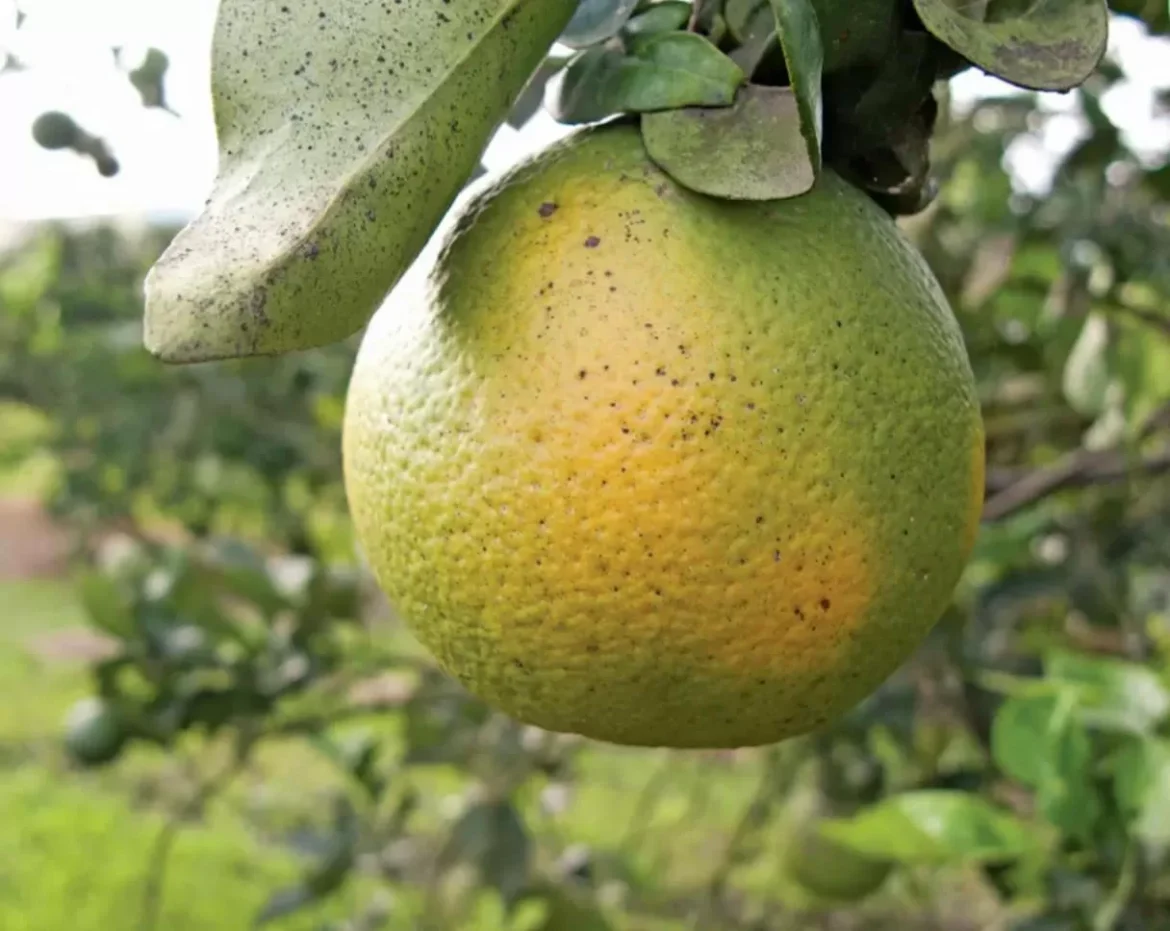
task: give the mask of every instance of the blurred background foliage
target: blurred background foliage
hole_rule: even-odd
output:
[[[959,110],[945,99],[933,154],[942,194],[926,212],[902,221],[942,280],[965,331],[986,414],[989,462],[986,519],[974,557],[948,613],[918,653],[880,691],[827,731],[774,747],[723,753],[620,749],[519,726],[484,707],[436,671],[373,588],[354,553],[339,470],[339,427],[354,342],[278,359],[165,368],[140,348],[141,278],[176,230],[108,223],[29,226],[0,256],[0,847],[0,926],[11,931],[240,928],[256,922],[283,929],[507,929],[511,931],[683,931],[687,929],[1013,929],[1027,931],[1156,931],[1170,928],[1170,151],[1135,153],[1101,104],[1125,63],[1110,62],[1072,98],[1085,126],[1043,196],[1013,190],[1004,155],[1068,116],[1028,93],[991,97]],[[1119,0],[1111,6],[1164,34],[1170,25],[1163,0]],[[155,82],[132,70],[146,106],[165,106],[165,59],[151,58]],[[53,542],[44,564],[21,564],[46,532]]]

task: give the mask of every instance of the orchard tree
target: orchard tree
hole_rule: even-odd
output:
[[[424,888],[430,927],[477,926],[472,897],[452,894],[467,863],[522,927],[658,927],[651,919],[709,927],[788,927],[795,918],[770,881],[773,827],[785,825],[784,862],[820,906],[868,896],[895,878],[915,903],[931,898],[914,881],[941,867],[973,870],[997,904],[997,920],[1023,928],[1159,928],[1166,912],[1166,728],[1167,494],[1167,297],[1165,168],[1132,153],[1099,101],[1124,74],[1104,55],[1108,10],[1096,0],[1039,3],[855,2],[601,3],[264,5],[222,2],[212,78],[221,148],[221,174],[205,212],[170,244],[148,278],[145,332],[148,349],[173,363],[273,354],[282,358],[167,370],[84,315],[59,252],[43,267],[23,268],[6,339],[6,373],[44,411],[76,405],[55,443],[92,447],[94,414],[87,391],[52,392],[42,361],[88,360],[116,395],[135,385],[135,410],[153,404],[150,421],[127,416],[100,457],[67,456],[61,506],[71,512],[164,513],[187,530],[182,546],[141,535],[132,555],[82,577],[88,611],[120,648],[94,670],[103,704],[82,707],[71,742],[96,764],[136,742],[226,750],[226,766],[193,788],[190,816],[267,741],[301,735],[336,761],[351,781],[324,856],[300,886],[276,894],[263,917],[270,920],[331,893],[356,872]],[[724,201],[800,204],[831,172],[901,221],[929,262],[963,324],[987,435],[984,528],[952,607],[917,653],[885,686],[829,728],[743,757],[760,781],[700,890],[640,878],[637,844],[566,857],[566,839],[541,833],[532,788],[573,784],[583,744],[495,714],[412,651],[388,650],[359,636],[360,598],[326,531],[340,524],[340,400],[353,336],[417,256],[472,173],[491,132],[510,113],[520,120],[537,97],[566,124],[615,119],[673,184]],[[1026,89],[1076,90],[1092,133],[1060,165],[1049,196],[1014,195],[1001,166],[1007,147],[1046,118],[1030,94],[982,100],[968,116],[952,115],[938,83],[972,65]],[[467,807],[440,830],[413,816],[419,787],[401,774],[443,760],[472,775]],[[926,927],[951,923],[878,898],[848,920],[877,927],[918,914]],[[293,565],[222,540],[255,530],[308,561]],[[391,716],[403,721],[406,745],[340,730],[345,724]],[[1164,33],[1168,11],[1160,2],[1112,5]],[[635,819],[648,819],[671,782],[671,762],[640,797]],[[614,881],[631,891],[621,910],[605,897]],[[121,480],[94,461],[122,455]],[[573,53],[548,57],[554,39]],[[46,318],[46,299],[66,312]]]

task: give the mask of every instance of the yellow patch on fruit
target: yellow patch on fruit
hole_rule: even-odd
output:
[[[358,534],[382,587],[441,665],[484,699],[526,722],[621,743],[698,747],[755,745],[809,730],[849,708],[887,676],[942,613],[969,551],[982,486],[982,427],[958,328],[926,266],[883,213],[831,174],[801,199],[740,205],[696,196],[676,186],[648,161],[635,129],[613,125],[580,133],[512,175],[465,210],[433,267],[403,283],[372,322],[354,370],[345,424],[346,484]]]

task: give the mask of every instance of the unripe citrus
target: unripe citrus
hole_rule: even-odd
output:
[[[383,588],[441,665],[486,700],[528,723],[622,743],[698,747],[756,745],[810,730],[849,708],[879,684],[919,642],[947,605],[976,533],[983,491],[983,436],[973,380],[957,325],[928,267],[883,212],[830,172],[805,196],[777,202],[735,203],[699,196],[677,186],[648,160],[635,127],[613,124],[580,132],[517,170],[465,209],[432,269],[410,275],[375,317],[362,343],[349,391],[344,434],[345,477],[357,533]]]
[[[84,766],[97,766],[110,762],[119,756],[127,740],[127,730],[118,712],[102,699],[90,697],[77,702],[68,713],[65,726],[65,749],[72,760]]]

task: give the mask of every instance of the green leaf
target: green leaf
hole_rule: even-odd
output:
[[[1103,315],[1091,313],[1086,319],[1081,331],[1066,360],[1062,381],[1063,392],[1071,407],[1082,415],[1094,417],[1103,412],[1110,379],[1107,352],[1109,345],[1109,326]]]
[[[595,904],[571,886],[558,886],[551,883],[543,883],[535,900],[543,905],[543,919],[535,926],[537,931],[612,931],[612,926]]]
[[[541,64],[515,100],[507,116],[507,124],[517,129],[525,125],[542,107],[547,84],[567,63],[567,58],[550,56]],[[476,175],[481,175],[486,172],[481,164]]]
[[[1054,724],[1061,706],[1061,697],[1057,695],[1025,695],[1009,698],[997,711],[991,730],[991,747],[994,761],[1006,775],[1030,786],[1039,785],[1047,776],[1047,755],[1049,747],[1063,730]],[[1063,724],[1068,724],[1066,715]]]
[[[1115,317],[1113,331],[1115,338],[1110,344],[1109,366],[1124,389],[1124,404],[1131,436],[1137,434],[1146,422],[1170,397],[1170,341],[1163,326],[1156,323],[1164,311],[1150,309],[1148,319],[1131,319],[1121,315]],[[1170,318],[1166,318],[1166,327],[1170,327]]]
[[[815,11],[810,0],[771,0],[777,33],[800,116],[800,129],[814,173],[819,174],[821,165],[822,109],[821,87],[823,63],[823,51],[820,33]]]
[[[135,621],[133,605],[114,580],[96,571],[89,571],[80,577],[77,584],[78,594],[91,623],[112,636],[122,639],[132,638],[135,633]]]
[[[750,76],[755,75],[765,61],[773,61],[779,45],[775,19],[769,0],[729,0],[724,9],[728,31],[738,44],[728,54]],[[771,81],[765,80],[758,83],[772,85]]]
[[[1139,733],[1149,732],[1170,714],[1170,691],[1154,671],[1139,664],[1069,652],[1057,651],[1046,656],[1045,667],[1048,678],[1084,686],[1080,696],[1081,717],[1089,725],[1117,731]]]
[[[729,106],[734,99],[736,90],[746,79],[740,68],[706,39],[693,33],[669,32],[654,35],[632,42],[628,53],[616,45],[599,46],[578,54],[548,86],[545,106],[558,121],[571,124],[594,122],[620,112],[646,112],[692,106]]]
[[[968,793],[940,790],[921,790],[891,797],[847,819],[826,820],[820,829],[830,838],[874,858],[892,860],[908,865],[980,862],[993,863],[1008,862],[1037,854],[1040,842],[1034,829],[1008,812]]]
[[[512,902],[523,892],[529,881],[532,854],[531,843],[527,830],[516,808],[508,801],[493,801],[474,805],[468,809],[454,826],[440,857],[440,862],[446,866],[459,862],[472,863],[477,867],[485,883],[499,890],[507,902]]]
[[[1108,9],[1105,0],[1000,0],[972,3],[967,0],[914,0],[914,6],[927,29],[944,43],[985,71],[1022,87],[1043,90],[1068,90],[1082,83],[1094,70],[1105,52],[1108,33]]]
[[[346,799],[340,798],[336,804],[333,829],[324,854],[318,862],[297,885],[280,890],[273,894],[257,915],[253,924],[260,926],[290,914],[337,891],[351,874],[355,861],[360,828],[356,813]]]
[[[682,185],[704,194],[728,199],[765,200],[793,197],[809,190],[816,181],[816,169],[801,133],[797,101],[791,89],[749,85],[740,90],[731,108],[689,108],[645,115],[642,119],[642,135],[649,157]]]
[[[1129,742],[1116,753],[1111,761],[1114,777],[1114,791],[1120,808],[1132,822],[1133,833],[1146,843],[1161,846],[1170,845],[1170,741],[1146,738]]]
[[[169,57],[158,48],[150,48],[141,64],[127,74],[132,85],[138,92],[143,106],[150,108],[159,108],[173,113],[168,106],[165,93],[165,80],[169,65]]]
[[[1049,821],[1067,833],[1086,838],[1093,829],[1100,814],[1100,804],[1089,778],[1092,750],[1089,734],[1075,712],[1080,692],[1066,689],[1055,694],[1021,695],[1011,698],[1000,707],[993,722],[991,738],[994,761],[1007,775],[1035,789],[1037,806]]]
[[[614,36],[620,31],[637,7],[639,0],[581,0],[575,12],[559,38],[560,43],[574,49],[582,49],[596,44]]]
[[[631,18],[623,27],[623,34],[628,37],[645,36],[682,29],[690,19],[691,5],[680,0],[663,0],[663,2],[654,3],[644,11]]]
[[[899,36],[902,17],[899,0],[815,0],[814,4],[824,45],[825,73],[832,73],[846,69],[875,64],[887,60],[893,44]]]
[[[223,0],[219,8],[213,54],[213,96],[220,149],[219,175],[203,213],[177,237],[152,269],[146,284],[145,344],[157,356],[174,363],[287,352],[342,340],[362,327],[426,242],[477,163],[488,140],[572,13],[572,0],[471,0],[451,5],[435,0],[406,0],[397,6],[368,0],[342,0],[324,6],[268,0]]]

